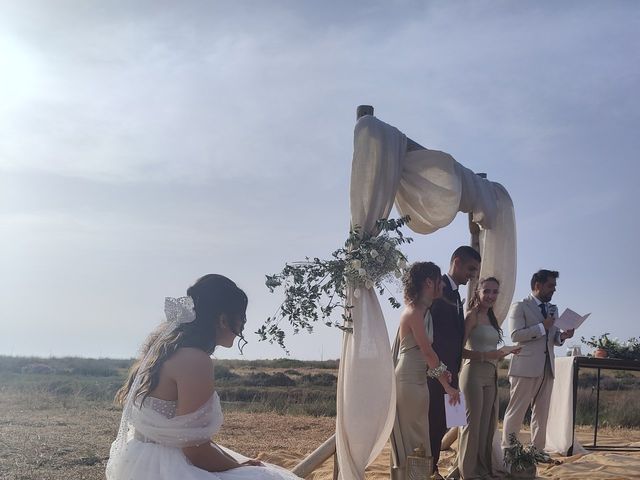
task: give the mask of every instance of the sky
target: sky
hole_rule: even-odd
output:
[[[518,272],[515,299],[528,295],[530,274],[542,267],[560,271],[554,303],[591,315],[573,340],[607,332],[621,339],[640,335],[637,317],[637,245],[640,234],[636,183],[640,173],[640,4],[634,1],[390,1],[344,2],[279,1],[0,1],[0,305],[0,355],[133,357],[147,333],[162,321],[164,296],[181,296],[200,275],[214,272],[230,276],[249,295],[246,359],[284,357],[281,348],[259,341],[254,332],[282,301],[282,292],[270,294],[264,284],[265,275],[278,272],[286,263],[314,256],[325,258],[344,243],[349,227],[349,188],[356,106],[373,105],[377,116],[428,148],[446,151],[467,167],[505,185],[514,201],[518,240]],[[427,236],[416,235],[406,251],[410,260],[433,260],[445,269],[453,248],[469,242],[467,218],[461,213],[449,227]],[[313,334],[287,335],[290,357],[304,359],[339,358],[342,332],[319,324]],[[390,336],[397,328],[399,311],[384,307]],[[237,348],[216,350],[218,358],[240,358]]]

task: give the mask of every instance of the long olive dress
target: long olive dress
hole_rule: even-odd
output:
[[[426,375],[427,365],[423,355],[411,332],[401,339],[398,331],[395,339],[392,352],[395,366],[397,403],[396,408],[396,416],[391,437],[391,457],[394,478],[404,478],[404,472],[407,456],[413,453],[414,449],[421,446],[428,452],[430,448],[429,425],[428,421],[429,401],[429,394]],[[423,321],[426,334],[429,340],[433,340],[433,328],[430,312],[428,309]]]
[[[458,465],[463,480],[495,478],[496,470],[492,464],[492,453],[493,439],[497,426],[498,399],[497,390],[497,369],[495,360],[466,360],[460,375],[460,387],[465,399],[467,420],[467,425],[460,429]],[[499,333],[492,325],[477,325],[470,332],[466,348],[478,352],[496,351],[499,340]]]

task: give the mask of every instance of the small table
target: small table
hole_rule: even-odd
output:
[[[578,380],[579,372],[580,368],[586,368],[597,369],[596,402],[596,409],[593,445],[584,445],[584,448],[591,450],[639,451],[640,447],[622,446],[597,446],[597,440],[599,413],[599,401],[601,370],[611,370],[640,371],[640,361],[589,357],[578,356],[573,358],[573,434],[572,445],[568,453],[570,456],[573,452],[573,447],[575,443],[575,427],[577,402]]]

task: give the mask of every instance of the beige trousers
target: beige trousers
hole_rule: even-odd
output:
[[[477,362],[473,361],[463,366],[460,377],[460,387],[465,399],[467,420],[467,424],[460,429],[458,461],[458,466],[463,480],[482,479],[491,477],[493,473],[492,462],[492,453],[493,439],[497,426],[497,372],[494,364],[487,362]]]
[[[510,376],[510,396],[509,403],[504,416],[502,444],[503,449],[509,447],[509,434],[514,433],[518,435],[523,423],[528,407],[532,407],[531,430],[532,443],[540,450],[544,449],[546,440],[546,426],[548,417],[551,394],[553,386],[553,374],[547,360],[543,376],[539,377],[526,377]]]

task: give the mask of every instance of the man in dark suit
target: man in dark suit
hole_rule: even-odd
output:
[[[441,361],[447,366],[452,378],[450,383],[454,388],[458,388],[458,375],[461,367],[464,336],[464,308],[458,291],[459,285],[466,285],[469,280],[477,276],[479,272],[481,259],[480,254],[470,246],[461,246],[455,250],[451,258],[449,272],[443,276],[443,293],[442,298],[435,300],[430,308],[433,322],[433,342],[432,346]],[[438,472],[437,464],[439,459],[441,443],[447,430],[445,417],[444,390],[438,379],[427,378],[430,396],[429,413],[429,429],[435,479],[442,478]]]

